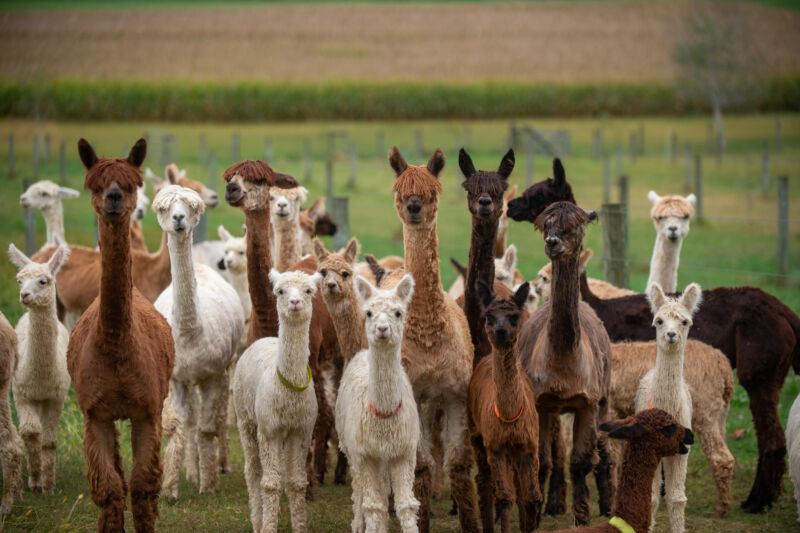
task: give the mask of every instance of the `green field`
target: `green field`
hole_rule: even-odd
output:
[[[776,144],[776,115],[732,116],[726,119],[728,147],[720,166],[706,150],[706,117],[579,120],[519,120],[543,130],[562,128],[571,131],[572,149],[564,158],[567,175],[581,207],[599,209],[603,201],[603,162],[592,157],[592,131],[602,126],[615,175],[617,146],[625,147],[624,171],[630,178],[630,249],[632,289],[644,289],[654,237],[646,193],[653,188],[660,194],[691,192],[684,189],[684,149],[703,154],[704,221],[694,221],[682,251],[679,287],[696,280],[704,287],[754,285],[770,291],[800,313],[800,141],[800,115],[781,114],[781,149]],[[0,248],[24,245],[23,216],[17,201],[24,179],[32,179],[32,146],[35,133],[50,136],[50,161],[41,163],[39,177],[59,180],[58,149],[63,139],[67,150],[66,184],[82,191],[83,172],[75,150],[78,137],[86,137],[101,155],[120,156],[138,137],[147,134],[152,141],[145,165],[162,174],[163,135],[170,134],[178,141],[171,154],[193,179],[209,180],[208,152],[215,151],[217,191],[222,191],[221,173],[231,162],[231,134],[239,134],[241,158],[263,158],[269,141],[274,168],[294,175],[311,190],[312,200],[325,192],[326,133],[345,130],[357,151],[357,183],[349,189],[350,161],[339,140],[334,158],[336,196],[350,197],[350,227],[365,252],[379,256],[402,253],[401,226],[392,204],[392,175],[385,158],[386,150],[395,143],[410,163],[423,164],[437,146],[448,156],[439,216],[440,255],[443,281],[446,289],[455,277],[447,259],[450,255],[466,262],[470,225],[457,165],[457,148],[466,144],[478,168],[495,168],[508,145],[508,122],[495,120],[464,122],[331,122],[235,124],[103,123],[43,123],[39,127],[32,121],[1,120],[0,127],[0,180],[5,190],[0,201]],[[765,515],[752,516],[741,513],[736,504],[745,497],[753,480],[757,450],[745,392],[737,387],[728,421],[728,430],[748,428],[744,438],[728,443],[737,460],[732,505],[725,520],[714,519],[714,491],[702,452],[696,446],[691,456],[688,488],[687,525],[689,531],[787,531],[796,526],[796,511],[787,476],[781,500]],[[46,496],[27,493],[6,521],[8,530],[43,531],[92,531],[98,512],[88,497],[81,443],[81,418],[73,398],[69,399],[62,422],[56,495]],[[182,482],[180,502],[171,505],[162,499],[160,529],[192,528],[202,531],[247,531],[250,526],[237,432],[231,431],[233,472],[223,478],[216,495],[198,496],[191,485]],[[308,509],[312,531],[346,530],[351,519],[349,487],[323,486]],[[776,204],[774,176],[790,176],[790,270],[787,277],[776,277]],[[518,268],[531,280],[546,261],[541,236],[528,224],[512,223],[509,241],[520,249]],[[79,199],[64,202],[66,235],[70,243],[94,245],[93,217],[85,191]],[[0,260],[0,308],[14,324],[24,310],[17,300],[13,265]],[[234,231],[243,223],[241,212],[223,204],[209,214],[209,233],[214,236],[219,223]],[[434,505],[433,531],[457,531],[457,522],[447,515],[448,497]],[[792,400],[800,390],[800,379],[790,376],[781,396],[781,418],[784,423]],[[766,197],[761,192],[761,152],[765,141],[769,147],[772,182]],[[633,161],[628,157],[629,135],[645,126],[645,154]],[[151,250],[157,246],[161,234],[151,211],[145,217],[145,234]],[[587,229],[586,245],[602,256],[602,222]],[[670,131],[678,135],[681,150],[675,164],[665,157],[665,139]],[[551,158],[536,154],[533,163],[534,182],[550,175]],[[519,152],[511,182],[525,186],[528,159]],[[313,169],[310,182],[305,179],[303,157],[305,140],[312,141]],[[16,174],[8,178],[8,135],[14,133]],[[570,518],[544,520],[542,530],[570,526]],[[597,258],[589,264],[589,275],[602,278],[602,262]],[[37,213],[37,246],[44,241],[44,223]],[[422,132],[423,155],[416,155],[416,131]],[[665,531],[666,514],[662,511],[656,531]],[[379,155],[376,134],[380,130],[385,138]],[[130,446],[126,439],[122,454],[129,462]],[[200,155],[200,134],[205,138],[206,154]],[[282,513],[282,528],[288,529],[288,512]]]

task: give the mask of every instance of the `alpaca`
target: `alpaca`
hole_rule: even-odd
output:
[[[603,299],[607,299],[636,294],[636,292],[628,289],[620,288],[602,280],[588,278],[588,282],[591,289],[594,294]],[[548,263],[539,271],[534,282],[535,291],[546,303],[550,298],[552,275],[552,264]],[[587,264],[593,255],[593,251],[589,249],[581,251],[580,260],[580,271],[584,272]]]
[[[270,220],[274,238],[271,242],[274,246],[273,253],[275,260],[275,268],[280,271],[286,271],[301,259],[301,242],[299,222],[300,206],[307,199],[308,190],[301,186],[296,188],[270,191]]]
[[[502,212],[498,221],[498,228],[494,254],[495,258],[502,258],[507,250],[507,233],[509,225],[508,208],[508,204],[516,195],[518,186],[514,184],[506,194],[503,201]]]
[[[686,197],[668,195],[663,197],[659,196],[652,189],[648,194],[648,198],[653,204],[650,214],[654,224],[657,234],[650,265],[650,270],[647,287],[654,283],[659,283],[666,292],[676,292],[680,251],[682,243],[689,231],[690,217],[694,212],[694,206],[696,202],[695,194],[691,194]]]
[[[140,222],[132,217],[130,226],[131,242],[131,249],[145,252],[149,252],[145,243],[142,228]]]
[[[654,325],[656,329],[657,347],[656,365],[641,380],[636,396],[636,410],[641,411],[650,408],[657,407],[672,413],[684,427],[691,429],[692,403],[689,389],[683,379],[685,345],[692,322],[692,317],[700,304],[701,290],[697,283],[690,284],[679,299],[668,299],[657,282],[653,282],[648,289],[648,297],[654,317]],[[684,517],[686,500],[685,486],[689,455],[662,459],[666,490],[666,497],[670,520],[670,532],[681,533],[685,530]],[[652,511],[651,530],[654,524],[660,497],[661,479],[656,479],[651,492]]]
[[[317,399],[314,391],[309,360],[309,330],[312,314],[312,302],[320,276],[291,271],[282,274],[272,268],[269,275],[280,323],[278,337],[261,338],[250,345],[237,363],[233,379],[233,394],[238,426],[245,459],[245,476],[248,492],[251,523],[255,532],[277,532],[280,493],[283,487],[288,497],[293,531],[306,531],[305,494],[307,482],[305,466],[317,414]]]
[[[174,346],[169,324],[133,285],[129,221],[136,204],[136,187],[142,184],[141,164],[146,156],[146,143],[144,139],[137,141],[126,158],[98,158],[88,142],[81,138],[78,146],[81,159],[87,171],[84,187],[91,192],[91,204],[97,215],[102,271],[99,295],[82,316],[71,333],[67,354],[68,369],[84,419],[84,450],[92,501],[101,508],[98,531],[121,531],[124,527],[124,510],[128,484],[124,479],[118,432],[114,424],[116,419],[130,419],[133,461],[130,483],[133,519],[136,531],[153,531],[158,511],[158,497],[161,478],[160,452],[161,438],[161,413],[175,359]]]
[[[247,274],[246,237],[234,237],[221,224],[218,228],[218,234],[224,245],[224,256],[221,260],[225,270],[228,274],[228,279],[238,296],[244,313],[245,325],[240,343],[240,352],[243,352],[247,345],[246,342],[247,328],[249,324],[252,306],[250,298]]]
[[[517,252],[515,245],[511,244],[500,258],[494,258],[494,263],[495,281],[504,285],[510,289],[514,288],[515,284],[519,285],[522,281],[518,281],[516,275],[518,271],[516,270]],[[455,301],[464,296],[464,277],[467,269],[463,267],[464,273],[461,273],[462,267],[455,259],[451,258],[451,263],[460,274],[453,283],[448,291],[448,295]]]
[[[573,411],[575,415],[570,469],[573,492],[573,510],[577,524],[587,524],[590,516],[589,493],[585,478],[593,469],[593,457],[599,449],[601,462],[597,470],[601,514],[609,513],[612,494],[610,479],[610,465],[605,439],[597,439],[596,428],[599,420],[605,420],[610,381],[611,351],[609,339],[598,318],[578,297],[579,258],[584,232],[584,225],[597,218],[596,212],[586,212],[570,202],[557,202],[547,207],[535,221],[536,228],[545,236],[545,250],[553,263],[553,299],[537,310],[524,326],[519,336],[519,351],[522,364],[533,383],[540,420],[540,458],[539,481],[542,487],[551,471],[551,439],[558,435],[551,435],[556,419],[562,411]]]
[[[136,208],[133,215],[131,219],[131,223],[132,225],[136,222],[143,220],[147,209],[147,207],[150,203],[149,199],[146,195],[145,185],[144,182],[141,186],[137,187],[137,201]]]
[[[26,209],[37,209],[41,211],[46,225],[46,240],[41,249],[57,245],[55,238],[60,236],[61,242],[65,242],[62,199],[79,198],[79,192],[73,189],[60,186],[48,180],[42,180],[31,185],[20,197],[20,205]]]
[[[17,322],[18,354],[14,367],[12,387],[19,420],[19,433],[24,442],[29,474],[28,485],[31,490],[52,494],[55,488],[58,427],[63,407],[70,385],[66,356],[69,334],[67,330],[57,319],[55,277],[69,255],[69,247],[61,244],[46,264],[34,263],[12,244],[8,246],[10,258],[19,270],[16,278],[20,291],[20,302],[28,308],[28,312]]]
[[[3,476],[2,499],[0,503],[0,517],[9,513],[15,499],[21,498],[23,489],[22,470],[23,442],[19,436],[12,420],[9,396],[9,388],[14,365],[17,357],[18,340],[14,330],[4,315],[0,311],[0,462]]]
[[[403,273],[398,271],[404,268],[404,259],[399,256],[390,255],[382,258],[376,261],[377,266],[384,269],[384,276],[397,272],[401,278]],[[355,263],[353,267],[355,274],[365,278],[377,287],[378,285],[376,278],[376,274],[372,265],[368,264],[366,261]]]
[[[336,226],[333,222],[330,214],[326,212],[325,205],[325,197],[320,197],[307,209],[300,211],[299,219],[300,229],[300,255],[303,256],[314,254],[313,238],[319,235],[333,236],[336,232]]]
[[[658,466],[663,458],[687,454],[689,445],[693,444],[694,436],[691,430],[680,425],[673,417],[663,410],[654,408],[636,414],[626,418],[603,423],[599,427],[600,431],[608,432],[608,438],[627,441],[612,519],[608,522],[597,525],[557,531],[552,533],[612,533],[629,532],[644,533],[649,531],[651,512],[649,499],[645,497],[656,476]]]
[[[553,172],[554,178],[548,178],[529,187],[519,196],[509,201],[507,208],[507,217],[519,222],[524,221],[534,223],[540,214],[552,203],[560,201],[568,201],[572,203],[576,203],[570,186],[566,179],[564,168],[559,158],[553,158]]]
[[[542,501],[537,474],[539,466],[538,449],[539,425],[533,389],[518,360],[517,339],[521,316],[530,287],[526,282],[510,299],[495,298],[494,292],[479,278],[477,284],[485,317],[485,328],[493,348],[492,354],[478,362],[470,383],[467,405],[469,426],[478,466],[478,473],[476,477],[484,532],[494,531],[493,506],[497,502],[502,532],[510,531],[510,508],[515,500],[519,510],[520,531],[528,532],[538,528]]]
[[[353,502],[354,517],[351,528],[353,532],[365,531],[369,533],[388,531],[388,511],[387,502],[390,488],[393,493],[395,510],[403,533],[417,533],[417,514],[420,504],[413,494],[415,465],[420,433],[420,423],[411,383],[402,366],[401,350],[406,312],[414,290],[414,279],[409,273],[391,290],[375,289],[365,278],[356,277],[355,284],[362,305],[369,348],[358,352],[345,368],[336,403],[335,417],[340,446],[346,455],[352,470]]]
[[[694,326],[689,332],[689,337],[713,346],[725,354],[750,399],[749,404],[758,441],[759,456],[756,476],[748,498],[739,505],[745,512],[758,513],[777,499],[785,466],[786,445],[777,410],[779,394],[790,365],[796,373],[800,373],[800,317],[775,297],[757,288],[751,287],[729,288],[725,287],[702,291],[703,305],[693,318]],[[613,342],[653,340],[655,336],[652,326],[653,315],[644,294],[606,300],[599,299],[590,291],[582,275],[581,290],[584,301],[595,310]]]
[[[207,265],[194,265],[191,251],[193,230],[204,211],[204,202],[193,190],[170,184],[158,192],[152,205],[162,229],[168,236],[173,283],[156,299],[155,307],[167,320],[171,327],[175,346],[175,362],[170,387],[182,431],[189,443],[187,477],[193,481],[197,478],[196,463],[199,459],[199,482],[201,494],[214,492],[218,479],[218,461],[222,471],[227,471],[227,434],[228,368],[241,341],[244,324],[244,314],[236,290]],[[178,496],[178,482],[183,439],[167,446],[162,491],[175,500]],[[195,442],[199,453],[195,455]]]
[[[789,471],[794,489],[794,497],[797,503],[798,521],[800,523],[800,394],[792,404],[787,422],[786,435],[787,446],[789,451]]]
[[[439,176],[445,164],[444,154],[437,149],[426,166],[409,166],[394,146],[389,153],[389,163],[396,176],[394,186],[396,210],[403,224],[404,246],[404,269],[396,271],[388,281],[396,282],[398,276],[406,272],[414,276],[416,288],[409,305],[404,334],[402,353],[404,365],[413,386],[418,407],[427,402],[442,406],[444,414],[442,439],[445,451],[445,464],[450,476],[452,495],[457,505],[461,530],[468,532],[477,532],[474,486],[470,477],[472,455],[465,417],[465,407],[468,385],[472,372],[473,352],[468,325],[463,310],[447,296],[441,285],[436,226],[439,196],[442,188]],[[417,461],[415,495],[420,501],[420,529],[425,533],[429,528],[430,462],[427,437],[421,443]]]

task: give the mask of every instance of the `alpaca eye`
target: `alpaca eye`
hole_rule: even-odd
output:
[[[42,284],[43,286],[47,284],[48,282],[47,280],[43,278],[42,280],[41,278],[39,282],[41,286]]]
[[[245,252],[244,251],[239,251],[239,255],[243,255],[241,256],[245,255]]]
[[[350,273],[346,271],[343,271],[342,273],[342,277],[343,279],[347,279],[349,277]]]
[[[395,315],[397,318],[401,317],[402,313],[400,311],[397,311],[396,310]]]
[[[327,275],[327,271],[326,269],[322,269],[320,272],[320,274],[324,277],[328,276]]]
[[[49,197],[49,194],[46,192],[41,192],[41,196],[44,197]]]
[[[656,324],[660,326],[661,325],[663,324],[663,320],[659,318],[657,319],[656,320]]]
[[[519,315],[518,314],[514,314],[509,317],[509,322],[512,326],[516,326],[519,319]]]
[[[311,294],[312,292],[312,291],[310,288],[306,290],[306,294]]]
[[[687,320],[683,320],[682,323],[683,326],[687,326],[688,325],[688,321]]]
[[[371,311],[367,311],[366,314],[367,317],[372,317],[372,313]]]
[[[689,219],[689,215],[687,214],[688,215],[684,215],[682,218],[683,220],[687,220]]]
[[[548,278],[545,276],[543,276],[542,279],[545,283],[546,282],[548,281]]]
[[[279,295],[283,295],[284,294],[284,290],[283,289],[279,289],[279,292],[278,290]]]

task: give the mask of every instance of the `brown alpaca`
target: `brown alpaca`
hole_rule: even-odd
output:
[[[133,454],[133,466],[130,480],[131,502],[135,531],[154,532],[161,478],[160,450],[161,440],[161,413],[174,363],[174,347],[170,328],[166,321],[132,284],[129,219],[136,205],[136,187],[142,184],[141,166],[146,154],[146,142],[142,138],[135,144],[127,158],[98,159],[90,144],[81,138],[78,151],[87,170],[84,187],[91,191],[91,204],[97,214],[102,266],[99,296],[88,308],[72,331],[67,354],[68,368],[84,419],[84,450],[92,499],[101,509],[97,531],[115,532],[124,530],[124,510],[128,485],[125,481],[115,420],[130,419]]]
[[[606,417],[611,367],[611,346],[603,325],[588,305],[579,300],[579,259],[584,233],[584,225],[597,218],[596,212],[586,212],[572,203],[558,202],[549,206],[535,221],[536,228],[545,236],[545,251],[553,263],[553,299],[537,310],[524,326],[519,338],[519,351],[522,364],[533,383],[540,420],[540,486],[544,486],[551,469],[551,441],[555,436],[550,433],[557,424],[556,419],[561,412],[575,412],[570,470],[573,489],[573,507],[576,523],[580,525],[588,524],[590,515],[590,500],[585,478],[592,470],[596,449],[600,451],[601,464],[597,467],[601,514],[609,513],[612,496],[609,458],[604,439],[597,440],[596,425]]]
[[[394,146],[389,153],[389,162],[396,175],[394,186],[396,210],[403,223],[405,268],[394,273],[384,283],[400,281],[395,274],[410,272],[414,276],[415,290],[409,306],[404,331],[402,352],[403,364],[413,386],[418,405],[428,402],[441,405],[444,412],[443,435],[445,462],[449,470],[452,494],[457,505],[461,529],[468,532],[478,531],[475,513],[475,495],[470,473],[472,454],[465,418],[465,408],[468,385],[472,372],[473,351],[466,318],[461,308],[447,296],[441,285],[436,226],[438,207],[438,197],[442,190],[439,175],[445,164],[444,154],[437,149],[426,166],[408,165]],[[421,504],[419,511],[420,531],[427,532],[429,525],[430,468],[431,461],[427,442],[424,438],[418,454],[415,493]]]
[[[9,392],[12,372],[17,356],[18,339],[14,329],[0,311],[0,464],[2,465],[3,483],[2,501],[0,503],[0,515],[5,515],[11,510],[14,500],[21,498],[23,489],[22,470],[23,442],[13,424],[10,407]]]
[[[599,525],[558,531],[552,533],[620,533],[627,526],[637,533],[648,533],[650,524],[651,514],[650,489],[660,461],[663,457],[689,453],[687,446],[694,443],[694,436],[691,430],[680,425],[674,417],[660,409],[649,409],[623,419],[601,424],[599,429],[608,433],[609,438],[627,441],[612,520]]]
[[[203,200],[207,208],[212,209],[219,203],[219,198],[217,193],[199,182],[186,177],[186,170],[180,170],[176,164],[170,163],[165,168],[165,172],[166,180],[158,177],[148,168],[145,172],[145,177],[153,183],[153,192],[154,196],[165,186],[171,184],[191,189],[198,193]]]
[[[538,451],[539,425],[533,389],[519,362],[516,344],[521,317],[530,287],[528,283],[523,284],[510,299],[497,299],[484,282],[478,278],[477,285],[485,315],[485,328],[493,349],[491,356],[479,361],[471,379],[467,404],[469,429],[478,465],[477,482],[481,515],[484,533],[494,531],[493,506],[497,504],[502,532],[510,531],[510,508],[514,501],[518,504],[520,531],[529,533],[538,527],[542,500],[537,474],[539,466]]]
[[[508,204],[516,195],[517,189],[517,185],[514,185],[507,193],[504,198],[502,208],[502,212],[498,222],[497,238],[495,243],[494,256],[496,258],[502,258],[504,255],[507,248],[507,233],[509,225],[509,218],[507,212],[508,208]]]
[[[131,249],[145,252],[149,251],[146,246],[144,239],[141,225],[138,220],[134,219],[131,222],[131,226],[130,230],[131,236]]]

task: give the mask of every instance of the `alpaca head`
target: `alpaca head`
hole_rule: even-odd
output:
[[[508,186],[508,178],[513,170],[515,162],[513,149],[508,150],[502,159],[497,171],[480,171],[475,169],[471,158],[463,148],[459,152],[459,166],[465,178],[462,186],[467,192],[467,199],[469,211],[475,219],[494,223],[498,221],[503,211],[503,194]]]
[[[149,198],[145,195],[145,185],[144,183],[137,188],[137,201],[136,208],[134,212],[133,218],[141,221],[144,217],[147,207],[150,202]]]
[[[552,263],[548,263],[540,269],[534,282],[534,290],[538,295],[545,302],[549,301],[551,294],[552,272]],[[579,262],[579,271],[583,274],[588,261],[592,256],[594,252],[590,249],[586,249],[581,252]]]
[[[273,292],[276,298],[277,311],[282,320],[286,320],[294,322],[309,321],[312,315],[312,302],[317,289],[317,285],[321,278],[319,272],[311,275],[298,271],[289,271],[282,273],[273,268],[268,275],[273,287]]]
[[[503,234],[507,232],[508,227],[509,223],[508,210],[508,205],[511,200],[516,196],[517,189],[517,185],[513,185],[511,189],[506,193],[503,203],[502,213],[498,221],[498,234]]]
[[[687,339],[689,330],[692,325],[692,318],[700,304],[702,297],[701,287],[696,282],[688,285],[680,297],[672,298],[665,295],[662,288],[657,282],[653,282],[648,289],[647,296],[651,306],[651,310],[654,316],[653,324],[656,329],[656,338],[660,348],[671,349],[684,346]]]
[[[694,435],[691,430],[680,425],[674,417],[661,409],[656,408],[642,411],[626,418],[601,423],[599,429],[608,433],[608,437],[618,439],[630,441],[639,447],[649,450],[659,458],[688,453],[688,446],[694,444]]]
[[[533,290],[529,289],[525,304],[525,309],[531,316],[538,307],[539,301],[539,295]],[[512,288],[515,292],[520,289],[523,284],[530,283],[528,282],[524,282],[516,285]]]
[[[16,279],[19,286],[20,302],[27,307],[46,307],[54,304],[56,295],[56,275],[68,258],[70,253],[69,247],[65,244],[61,244],[51,256],[47,263],[38,263],[32,261],[11,243],[8,250],[11,261],[19,268]]]
[[[530,288],[529,282],[523,283],[510,299],[497,299],[492,289],[479,279],[475,282],[481,302],[481,306],[485,319],[485,327],[488,338],[493,346],[506,348],[516,343],[518,333],[520,325],[520,321]]]
[[[690,219],[694,212],[694,207],[696,200],[694,193],[684,197],[677,195],[658,196],[653,190],[648,193],[648,198],[653,204],[650,214],[657,232],[662,237],[673,243],[679,243],[686,237],[689,231]]]
[[[205,203],[198,193],[190,189],[175,185],[167,185],[156,194],[152,206],[162,230],[180,238],[191,238],[191,232],[198,223],[205,208]]]
[[[362,312],[365,319],[365,330],[369,346],[385,344],[399,345],[402,340],[407,308],[414,291],[414,282],[412,274],[405,274],[398,284],[393,288],[387,290],[377,289],[361,276],[356,276],[355,282],[356,290],[362,305]]]
[[[296,180],[292,176],[274,171],[266,162],[254,160],[244,160],[233,165],[224,172],[223,177],[227,181],[225,199],[231,206],[241,208],[245,211],[265,210],[269,208],[269,197],[270,187],[277,187],[286,189],[298,187]]]
[[[307,198],[308,192],[305,187],[300,186],[295,188],[287,189],[271,189],[269,194],[270,202],[270,215],[273,226],[278,227],[297,226],[301,209],[300,208],[301,204],[305,202]]]
[[[84,188],[91,191],[91,205],[99,217],[107,221],[113,222],[128,221],[136,206],[137,198],[137,189],[143,182],[141,167],[146,155],[147,148],[145,139],[139,139],[131,149],[127,158],[98,158],[93,148],[83,137],[78,144],[79,155],[87,171]]]
[[[581,250],[584,233],[584,226],[590,222],[597,219],[597,214],[593,211],[585,211],[573,203],[563,201],[550,204],[539,216],[534,223],[537,229],[543,234],[545,242],[545,252],[551,260],[568,259],[578,256]]]
[[[246,237],[233,237],[221,224],[218,228],[218,234],[224,245],[224,253],[223,266],[233,274],[245,274],[247,269],[246,244]]]
[[[508,202],[508,216],[516,221],[525,221],[534,223],[540,214],[552,203],[562,201],[576,203],[570,187],[566,180],[565,173],[561,160],[556,157],[553,162],[553,172],[554,178],[550,178],[532,185],[525,190],[522,195]]]
[[[165,175],[167,179],[162,179],[158,177],[148,168],[145,169],[145,178],[153,183],[154,194],[157,194],[164,187],[171,184],[191,189],[199,194],[203,200],[207,208],[214,208],[219,202],[219,197],[216,192],[199,182],[186,177],[186,169],[179,169],[176,164],[172,163],[165,167]]]
[[[404,225],[409,227],[427,228],[435,223],[438,209],[438,198],[442,190],[441,182],[439,176],[445,165],[445,157],[441,149],[436,150],[426,166],[416,166],[407,164],[397,148],[393,147],[389,152],[389,162],[396,175],[396,179],[392,189],[395,194],[395,207]]]
[[[20,204],[23,208],[30,209],[37,209],[46,211],[61,203],[61,199],[78,198],[79,192],[73,189],[60,186],[48,180],[42,180],[31,185],[20,197]]]
[[[313,242],[314,252],[318,262],[318,271],[321,276],[321,289],[326,302],[343,302],[353,294],[353,266],[358,253],[359,243],[355,238],[351,238],[345,248],[336,253],[329,253],[319,239],[314,238]]]
[[[506,250],[502,258],[495,259],[495,280],[510,288],[513,288],[514,282],[514,272],[516,265],[516,248],[512,243]]]

